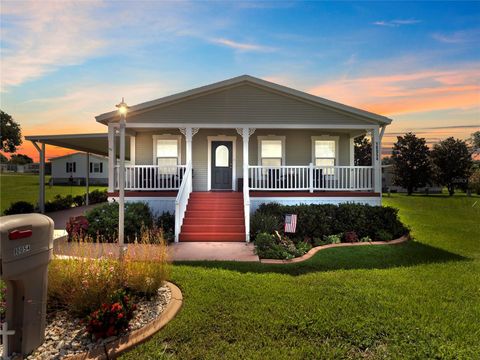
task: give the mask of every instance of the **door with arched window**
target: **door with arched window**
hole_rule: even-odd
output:
[[[212,173],[211,186],[212,190],[228,190],[232,189],[232,141],[212,141],[211,156],[212,156],[211,163],[212,168],[211,175]]]

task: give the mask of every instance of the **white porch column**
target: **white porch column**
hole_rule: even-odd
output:
[[[192,128],[190,127],[185,129],[186,147],[186,164],[190,164],[192,161],[192,141],[193,137]]]
[[[248,128],[243,128],[242,130],[243,146],[243,189],[244,193],[249,193],[249,168],[248,170],[249,162],[249,143],[250,129]]]
[[[39,193],[38,204],[40,212],[43,213],[45,212],[45,144],[43,143],[42,142],[40,146],[34,141],[32,141],[32,143],[39,153],[39,158],[40,162],[39,167]]]
[[[130,165],[135,165],[136,157],[136,136],[132,135],[130,135]]]
[[[372,165],[374,169],[374,191],[381,194],[382,189],[382,185],[381,180],[382,182],[381,165],[381,143],[378,126],[372,130]]]
[[[89,205],[89,188],[90,170],[90,154],[88,151],[86,154],[86,174],[85,181],[86,191],[85,204],[88,205]]]
[[[113,124],[109,124],[108,127],[108,192],[113,192],[115,188],[115,170],[116,156],[115,133],[115,128]]]

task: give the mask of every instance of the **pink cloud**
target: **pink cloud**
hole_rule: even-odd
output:
[[[381,76],[369,76],[357,78],[344,78],[333,80],[315,87],[309,90],[313,94],[383,114],[390,115],[450,109],[463,109],[480,108],[480,71],[476,65],[460,69],[441,71],[419,71],[411,73],[403,73]]]

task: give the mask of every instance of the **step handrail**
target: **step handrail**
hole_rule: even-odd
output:
[[[175,237],[174,241],[177,242],[179,241],[179,237],[189,198],[192,191],[192,163],[188,163],[186,168],[185,173],[176,198],[175,201]]]

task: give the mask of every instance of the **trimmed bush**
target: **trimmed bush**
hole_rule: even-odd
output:
[[[47,201],[45,204],[45,212],[50,212],[62,210],[71,208],[74,204],[74,201],[72,195],[68,195],[64,197],[60,195],[56,195],[53,200]]]
[[[252,235],[259,238],[263,247],[259,252],[259,257],[285,258],[283,251],[294,256],[299,256],[296,248],[292,250],[289,244],[283,244],[284,238],[280,235],[279,241],[275,241],[270,250],[264,249],[267,243],[263,235],[276,233],[283,234],[283,222],[286,214],[297,214],[297,226],[295,234],[289,234],[293,242],[303,251],[304,243],[316,246],[346,242],[371,241],[380,241],[391,240],[407,234],[408,230],[399,220],[397,210],[391,207],[373,206],[358,204],[320,205],[296,205],[290,206],[271,203],[261,205],[251,219],[251,227]]]
[[[11,203],[10,207],[5,210],[4,209],[4,214],[7,215],[21,214],[32,213],[35,211],[34,205],[28,202],[24,201],[16,201],[18,202]]]
[[[314,238],[321,239],[329,235],[353,231],[357,234],[358,238],[369,236],[374,240],[378,240],[375,234],[380,229],[387,231],[395,238],[400,237],[409,231],[400,221],[398,217],[398,210],[390,207],[378,206],[372,206],[360,204],[320,205],[294,205],[290,206],[277,204],[262,204],[252,218],[266,218],[271,216],[275,217],[276,222],[272,221],[271,228],[263,227],[263,231],[269,233],[276,231],[282,232],[283,228],[284,218],[286,214],[297,214],[297,229],[295,234],[290,235],[295,242],[303,241],[305,240],[312,243]],[[259,228],[257,223],[251,222],[252,231]]]
[[[73,202],[74,206],[81,206],[85,205],[85,196],[83,195],[77,195],[73,197]]]
[[[88,234],[99,241],[114,242],[117,240],[118,228],[118,209],[119,207],[117,202],[111,202],[96,207],[85,214],[89,224]],[[153,223],[153,216],[148,204],[141,202],[127,202],[125,205],[125,219],[124,224],[126,242],[133,242],[140,233],[143,228],[150,228]]]
[[[106,190],[99,190],[97,189],[89,193],[89,203],[92,204],[100,203],[105,202],[108,200],[108,195]]]

